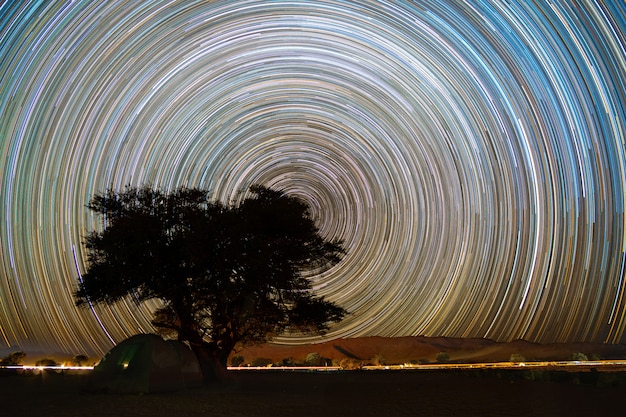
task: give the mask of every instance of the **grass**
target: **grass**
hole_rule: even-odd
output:
[[[246,371],[234,372],[229,382],[212,384],[196,389],[169,393],[140,395],[118,395],[85,393],[81,389],[85,382],[86,375],[45,373],[30,376],[0,375],[0,390],[3,400],[2,415],[13,416],[156,416],[271,417],[288,416],[358,417],[375,416],[479,416],[483,417],[548,416],[586,416],[621,415],[626,407],[626,388],[622,385],[612,388],[599,388],[591,385],[559,382],[532,381],[521,378],[498,377],[447,371],[371,371],[325,372]]]

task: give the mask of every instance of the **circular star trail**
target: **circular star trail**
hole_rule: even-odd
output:
[[[78,310],[72,296],[86,261],[81,236],[100,225],[85,207],[91,196],[108,188],[150,184],[166,190],[181,186],[209,187],[217,201],[237,201],[251,184],[262,183],[305,199],[324,237],[344,240],[348,255],[330,271],[309,274],[316,292],[348,309],[350,316],[332,328],[324,338],[408,335],[482,337],[500,340],[624,342],[626,323],[625,220],[626,166],[626,9],[622,1],[425,1],[421,2],[362,1],[108,1],[3,2],[0,14],[0,349],[102,353],[130,334],[152,330],[149,323],[154,302],[140,307],[131,302]],[[312,342],[321,338],[291,335],[278,338],[283,343]]]

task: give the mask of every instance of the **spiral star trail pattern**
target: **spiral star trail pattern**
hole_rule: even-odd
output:
[[[100,224],[84,207],[93,194],[107,189],[152,184],[166,190],[181,186],[209,187],[218,201],[237,201],[254,182],[282,189],[307,201],[324,237],[344,239],[349,255],[331,271],[309,273],[317,292],[350,311],[324,338],[408,335],[482,337],[500,340],[624,342],[625,310],[626,72],[626,11],[623,1],[271,1],[56,1],[8,2],[0,4],[0,349],[102,353],[130,334],[152,330],[149,315],[157,302],[138,307],[132,302],[81,309],[74,308],[73,291],[86,266],[82,235]],[[277,339],[285,344],[318,341],[321,337],[293,335]]]

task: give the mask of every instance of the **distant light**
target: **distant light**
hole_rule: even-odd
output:
[[[9,365],[5,366],[0,366],[0,369],[7,369],[30,370],[40,370],[38,371],[45,370],[93,370],[94,366],[45,366],[23,365]]]

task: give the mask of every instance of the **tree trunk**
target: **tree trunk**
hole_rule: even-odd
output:
[[[226,361],[218,348],[214,344],[203,342],[199,344],[189,343],[198,360],[203,377],[204,382],[224,381],[229,378]]]

